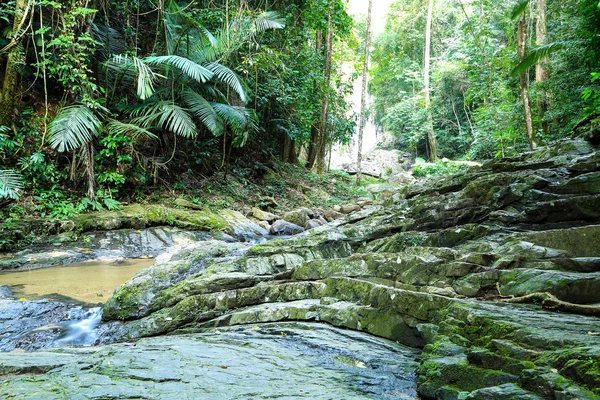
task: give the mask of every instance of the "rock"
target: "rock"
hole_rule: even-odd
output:
[[[220,257],[227,256],[231,253],[247,247],[246,245],[239,243],[229,243],[214,240],[198,242],[181,248],[177,248],[157,259],[154,265],[139,272],[129,281],[115,290],[114,294],[103,307],[103,318],[119,320],[137,318],[147,315],[153,308],[154,298],[161,292],[202,271],[207,267],[206,260],[210,259],[214,262],[218,261]]]
[[[268,232],[270,232],[271,228],[271,225],[266,221],[258,221],[257,224],[258,225],[262,228],[266,230]]]
[[[264,324],[291,321],[322,322],[423,349],[416,372],[418,392],[424,398],[456,399],[477,398],[597,398],[600,394],[600,346],[598,339],[600,288],[598,225],[600,218],[600,194],[595,192],[596,173],[600,172],[600,153],[585,141],[563,141],[512,158],[495,160],[463,174],[420,181],[403,188],[374,188],[375,197],[387,197],[385,204],[368,207],[326,225],[288,238],[269,241],[252,247],[227,249],[224,243],[207,250],[200,246],[156,261],[161,267],[137,277],[117,291],[106,306],[105,319],[126,321],[108,323],[100,339],[102,343],[151,336],[221,330],[237,326],[256,327],[259,332]],[[539,291],[550,292],[560,299],[518,306],[505,301],[507,295],[523,296]],[[0,388],[27,390],[38,383],[10,377]],[[278,219],[271,228],[280,233],[302,232],[303,228]],[[132,369],[128,363],[121,377],[127,377]],[[178,374],[182,369],[169,367],[168,374]],[[99,368],[87,368],[85,374],[99,372]],[[277,332],[281,344],[286,337]],[[375,387],[388,387],[380,382]]]
[[[412,156],[407,153],[402,152],[398,150],[389,150],[377,149],[364,155],[362,160],[361,169],[362,173],[370,176],[379,177],[388,176],[409,170],[412,163]],[[357,166],[353,163],[341,165],[341,168],[352,174],[356,174],[357,170]]]
[[[344,214],[349,214],[361,210],[361,206],[356,204],[346,204],[341,206],[340,212]]]
[[[200,205],[191,202],[182,198],[178,198],[175,200],[175,204],[179,207],[191,209],[196,210],[202,210],[204,207]]]
[[[356,204],[361,207],[364,207],[373,204],[373,199],[371,198],[365,197],[361,197],[356,200]]]
[[[282,220],[277,220],[272,224],[270,233],[274,235],[295,235],[301,233],[305,231],[305,229],[293,223]]]
[[[266,236],[269,232],[247,218],[239,212],[231,210],[222,210],[218,213],[226,222],[234,235],[240,238],[247,239],[251,239],[259,237]]]
[[[75,263],[95,259],[140,258],[154,258],[173,246],[190,244],[197,241],[209,240],[212,236],[223,237],[221,233],[213,235],[206,232],[191,232],[169,227],[158,227],[141,230],[120,230],[88,233],[78,236],[76,240],[71,239],[66,243],[62,243],[62,237],[50,237],[49,241],[60,243],[59,248],[53,244],[39,245],[12,255],[0,256],[0,270],[23,268],[40,268]]]
[[[271,223],[278,219],[282,218],[276,215],[259,209],[255,207],[254,206],[251,210],[251,212],[252,216],[260,221],[267,221],[265,222]]]
[[[139,398],[152,399],[220,399],[225,397],[232,399],[269,398],[344,399],[379,398],[384,391],[396,390],[409,398],[417,398],[414,372],[418,352],[414,350],[358,332],[343,331],[321,324],[261,324],[259,329],[253,330],[252,326],[239,329],[220,328],[216,331],[142,339],[133,343],[112,345],[94,348],[64,349],[32,353],[0,353],[0,370],[3,380],[0,390],[0,398],[17,398],[56,399],[60,398],[113,399]]]
[[[336,205],[332,207],[333,211],[337,212],[341,212],[341,207],[342,206]]]
[[[520,388],[518,385],[509,383],[503,385],[484,388],[472,392],[465,398],[468,400],[510,400],[514,399],[531,400],[541,400],[543,398]]]
[[[300,226],[304,226],[308,221],[313,213],[311,209],[305,208],[301,208],[288,212],[284,213],[282,219],[296,225]]]
[[[390,197],[401,189],[399,187],[388,184],[370,184],[365,188],[377,198],[377,196]]]
[[[390,185],[399,186],[405,186],[415,182],[415,179],[410,173],[406,172],[402,172],[390,176],[387,181]]]
[[[321,221],[317,219],[313,219],[315,220],[308,220],[304,227],[305,230],[309,230],[317,228],[325,224]]]
[[[315,209],[313,212],[314,215],[319,215],[323,217],[327,222],[331,222],[340,219],[344,217],[344,216],[345,215],[340,212],[333,209]],[[341,210],[341,207],[337,206],[340,210]]]

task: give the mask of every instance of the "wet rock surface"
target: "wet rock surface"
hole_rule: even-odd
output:
[[[82,235],[73,241],[62,242],[65,238],[58,236],[49,239],[55,243],[41,245],[13,254],[0,255],[0,270],[8,270],[34,268],[40,268],[58,265],[64,265],[89,260],[132,258],[153,258],[176,246],[186,246],[198,241],[210,240],[213,236],[209,233],[184,231],[178,228],[162,227],[140,230],[133,230],[129,229],[100,232],[93,232]]]
[[[417,371],[417,391],[426,398],[453,399],[561,399],[598,398],[600,394],[600,319],[597,305],[600,301],[600,194],[595,187],[600,165],[600,153],[587,141],[566,141],[509,159],[493,161],[464,174],[418,182],[407,187],[387,187],[380,192],[386,203],[361,210],[340,219],[285,240],[279,239],[254,246],[238,258],[207,258],[201,249],[182,250],[185,257],[206,259],[201,269],[181,270],[177,262],[162,263],[160,274],[151,275],[153,285],[135,279],[118,289],[104,309],[105,321],[98,340],[106,344],[165,334],[195,334],[234,327],[290,321],[320,322],[389,339],[423,350]],[[506,301],[525,301],[533,294],[550,295],[538,304],[513,304]],[[347,393],[339,398],[353,398]]]
[[[143,339],[136,343],[111,345],[99,348],[65,349],[26,354],[0,353],[0,374],[12,377],[0,383],[0,396],[4,398],[23,399],[113,399],[135,398],[152,399],[239,399],[262,398],[303,399],[411,399],[416,397],[416,351],[394,343],[352,331],[342,331],[322,325],[308,324],[281,324],[245,327],[217,332]]]

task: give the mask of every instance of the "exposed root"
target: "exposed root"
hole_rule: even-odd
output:
[[[577,314],[595,316],[600,316],[600,306],[592,305],[583,305],[571,303],[560,300],[553,295],[547,292],[539,292],[520,297],[502,298],[496,299],[496,301],[508,303],[532,303],[536,301],[541,302],[542,307],[551,310],[567,312]]]

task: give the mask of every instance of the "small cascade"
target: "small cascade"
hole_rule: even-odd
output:
[[[76,321],[72,321],[61,323],[64,327],[64,334],[54,343],[57,345],[66,345],[89,346],[93,345],[98,338],[98,334],[96,330],[100,323],[102,318],[102,307],[96,307],[88,310],[84,318]]]

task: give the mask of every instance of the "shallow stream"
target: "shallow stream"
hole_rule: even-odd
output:
[[[5,272],[0,273],[0,286],[8,286],[12,292],[12,297],[24,300],[36,300],[47,299],[53,301],[68,302],[83,305],[101,304],[107,301],[117,287],[129,280],[139,271],[150,266],[154,263],[154,259],[134,259],[136,260],[110,261],[90,261],[71,264],[67,266]]]

